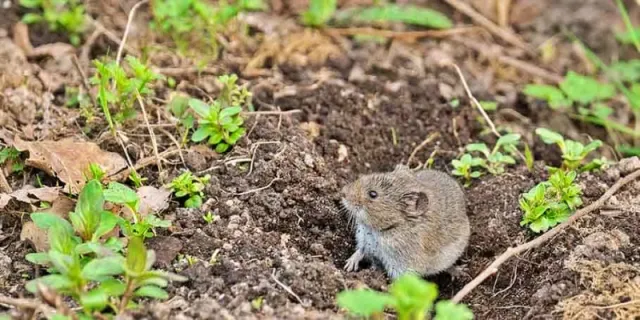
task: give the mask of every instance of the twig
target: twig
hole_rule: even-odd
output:
[[[274,182],[280,180],[279,176],[277,176],[271,180],[266,186],[254,189],[249,190],[244,192],[238,193],[233,193],[226,191],[222,190],[225,192],[235,196],[239,196],[253,193],[261,191],[266,189],[272,186]]]
[[[182,147],[180,143],[170,132],[165,129],[161,127],[160,126],[159,131],[163,133],[175,144],[178,149],[179,155],[184,166],[186,167],[186,163],[184,159],[182,151]],[[152,127],[154,126],[149,126]]]
[[[446,0],[444,1],[470,18],[475,22],[488,30],[495,35],[512,45],[526,51],[530,51],[528,44],[521,40],[517,35],[510,31],[497,25],[490,20],[479,13],[466,3],[465,3],[460,0]]]
[[[275,274],[275,269],[273,269],[273,271],[271,275],[272,280],[278,285],[282,288],[288,293],[294,297],[301,305],[305,306],[305,304],[297,294],[289,287],[277,279],[276,275]]]
[[[113,181],[118,181],[126,179],[132,171],[137,171],[156,162],[157,157],[155,155],[147,157],[140,160],[132,167],[123,170],[108,177],[108,180]],[[174,154],[180,153],[178,149],[173,148],[160,153],[157,155],[161,158],[164,158]]]
[[[526,251],[536,247],[551,239],[557,235],[563,230],[579,219],[595,210],[599,209],[609,198],[625,185],[634,180],[640,177],[640,169],[619,180],[610,188],[596,201],[574,213],[568,220],[557,226],[535,239],[515,247],[510,247],[503,253],[499,256],[483,271],[479,275],[457,292],[452,301],[458,303],[468,294],[490,276],[497,272],[498,268],[505,262],[512,257]]]
[[[2,168],[0,166],[0,192],[6,193],[9,194],[13,192],[13,191],[5,176]]]
[[[142,0],[134,5],[131,10],[130,10],[126,27],[123,35],[122,40],[118,49],[116,59],[116,64],[119,65],[122,57],[122,53],[129,33],[133,18],[134,18],[136,10],[142,5],[147,3],[150,0]]]
[[[278,115],[278,116],[303,112],[302,110],[298,109],[292,109],[294,110],[278,111],[258,111],[246,112],[242,112],[243,115],[251,116],[252,115]]]
[[[82,69],[77,57],[74,55],[72,55],[72,62],[77,72],[78,72],[82,79],[82,83],[83,87],[87,92],[87,93],[91,99],[91,103],[97,108],[95,104],[95,97],[93,96],[88,78]]]
[[[41,283],[37,283],[37,293],[40,299],[41,299],[49,305],[53,307],[60,313],[64,315],[73,320],[77,320],[78,318],[76,314],[67,306],[62,297],[55,290],[48,287]]]
[[[252,174],[254,162],[256,153],[257,153],[257,149],[262,145],[271,144],[279,144],[282,142],[278,141],[263,141],[261,142],[257,142],[252,145],[252,149],[253,149],[249,170],[247,174],[248,175]]]
[[[478,30],[478,28],[473,26],[468,26],[464,27],[458,27],[453,29],[443,30],[408,31],[403,31],[383,30],[372,28],[360,28],[356,27],[350,28],[329,28],[324,31],[331,33],[350,36],[353,35],[367,35],[387,38],[408,39],[414,40],[419,38],[423,38],[427,37],[432,38],[443,38],[455,35],[467,33]]]
[[[156,159],[159,174],[160,172],[161,174],[162,170],[161,159],[158,152],[156,136],[153,130],[149,125],[149,122],[146,110],[145,105],[139,92],[137,90],[136,92],[136,96],[139,104],[143,113],[143,117],[148,129],[151,139],[153,149]],[[159,175],[160,177],[163,175]]]
[[[494,124],[477,99],[473,95],[470,90],[462,72],[460,68],[454,63],[450,63],[456,70],[466,92],[468,97],[471,101],[474,106],[478,109],[485,120],[489,125],[492,131],[497,137],[501,136],[497,130]]]
[[[412,159],[414,158],[418,151],[425,147],[428,143],[432,142],[432,141],[440,136],[439,132],[435,132],[431,134],[421,143],[416,147],[410,155],[409,158],[406,163],[407,167],[410,164]]]
[[[138,51],[125,44],[116,34],[109,30],[103,25],[100,22],[93,19],[89,19],[90,22],[98,29],[110,40],[116,44],[117,44],[124,47],[124,49],[131,53],[135,55],[139,55]]]

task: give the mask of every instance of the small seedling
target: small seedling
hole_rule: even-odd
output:
[[[551,130],[544,128],[536,128],[536,134],[547,144],[557,144],[561,151],[563,160],[562,167],[563,170],[574,170],[587,171],[599,169],[607,163],[606,159],[595,159],[588,163],[583,165],[584,160],[587,158],[588,154],[600,147],[603,143],[599,140],[594,140],[587,144],[586,146],[579,142],[571,140],[566,140],[559,134]]]
[[[200,208],[203,202],[203,191],[210,178],[210,174],[203,177],[196,177],[189,171],[187,171],[182,174],[171,181],[166,187],[172,190],[176,197],[181,198],[186,198],[184,205],[188,208]]]
[[[504,173],[506,165],[513,164],[516,162],[512,155],[517,153],[517,146],[520,140],[520,134],[507,134],[499,138],[491,151],[485,143],[476,143],[467,145],[466,149],[469,153],[464,153],[460,159],[454,159],[452,163],[454,170],[452,173],[465,179],[465,186],[469,186],[472,178],[478,178],[484,173],[478,169],[483,168],[491,174],[496,175]],[[474,152],[478,152],[484,156],[484,159],[473,155]]]
[[[38,13],[27,13],[21,18],[24,23],[30,24],[42,22],[46,22],[51,31],[63,31],[68,33],[71,44],[76,46],[80,44],[80,37],[85,27],[85,8],[81,1],[75,0],[20,0],[20,5],[27,8],[42,11]]]
[[[566,221],[569,217],[582,203],[581,195],[582,191],[580,187],[575,182],[577,174],[574,170],[567,172],[559,170],[550,176],[548,181],[541,182],[529,191],[523,195],[519,202],[521,209],[524,213],[521,226],[528,225],[531,230],[537,233],[546,231],[550,228],[562,222]]]
[[[337,304],[348,311],[352,315],[361,317],[382,319],[383,311],[387,308],[393,309],[397,314],[398,319],[407,320],[419,320],[426,319],[434,310],[434,303],[438,295],[437,285],[426,281],[414,274],[407,273],[394,281],[390,286],[388,293],[380,292],[368,289],[348,290],[340,292],[337,296]],[[456,304],[450,301],[440,301],[435,304],[435,319],[462,320],[473,320],[473,314],[466,305]]]
[[[307,11],[303,12],[301,19],[302,23],[308,26],[319,27],[325,25],[331,18],[336,11],[337,7],[337,0],[311,0],[309,3],[309,7]]]
[[[167,228],[171,225],[169,221],[160,219],[153,214],[149,214],[142,216],[139,212],[140,204],[140,200],[137,194],[132,189],[125,185],[115,182],[111,182],[108,187],[104,192],[105,199],[113,203],[123,205],[128,209],[132,217],[133,221],[123,219],[120,221],[122,229],[126,235],[145,238],[149,238],[155,236],[155,228]]]
[[[184,146],[187,142],[188,134],[190,130],[194,128],[195,124],[195,118],[191,111],[189,107],[189,98],[186,96],[178,94],[174,94],[171,98],[169,103],[168,103],[167,107],[172,114],[174,116],[178,119],[180,124],[184,129],[182,136],[181,143]]]
[[[181,281],[187,280],[177,275],[163,272],[150,270],[154,257],[153,252],[145,249],[141,238],[135,237],[129,238],[126,258],[119,254],[124,250],[124,244],[113,234],[121,218],[104,209],[105,199],[100,181],[92,180],[85,185],[80,194],[74,211],[69,214],[69,221],[56,214],[48,213],[34,213],[30,216],[36,225],[47,232],[50,248],[48,252],[27,254],[26,259],[33,263],[46,266],[49,274],[28,282],[25,287],[31,292],[37,292],[39,284],[53,289],[64,296],[68,296],[81,306],[80,318],[84,319],[96,313],[106,312],[120,314],[130,307],[130,302],[133,297],[148,297],[166,300],[168,294],[161,288],[167,286],[168,280]]]
[[[263,296],[259,296],[251,301],[251,305],[253,309],[258,311],[261,310],[264,301],[264,297]]]
[[[134,106],[137,100],[137,96],[146,97],[152,93],[149,84],[153,81],[164,78],[162,76],[155,73],[136,58],[132,56],[127,56],[126,60],[131,72],[127,73],[123,67],[119,65],[114,61],[110,62],[102,62],[98,60],[93,60],[96,67],[96,74],[91,80],[92,84],[98,86],[98,102],[112,131],[115,131],[115,124],[120,124],[130,119],[135,118],[136,113]],[[115,112],[112,118],[112,110]]]
[[[205,215],[202,216],[204,221],[208,224],[210,224],[214,222],[217,218],[217,216],[213,215],[212,212],[208,211]]]
[[[388,3],[376,6],[370,6],[362,8],[353,8],[342,10],[335,15],[335,20],[339,23],[348,23],[387,24],[393,22],[397,22],[430,28],[441,29],[447,29],[453,27],[453,22],[446,16],[440,12],[427,8],[411,5],[401,5]]]
[[[208,144],[215,146],[215,150],[219,153],[224,153],[240,139],[245,133],[243,116],[241,116],[242,106],[248,102],[251,96],[247,89],[236,84],[237,76],[233,75],[229,76],[224,75],[218,78],[223,85],[223,89],[219,97],[210,104],[207,104],[201,100],[193,99],[189,99],[189,105],[196,113],[200,118],[198,121],[199,126],[190,139],[195,142],[199,142],[207,139]]]
[[[11,173],[15,173],[22,172],[24,169],[24,163],[20,157],[20,151],[13,147],[5,147],[0,149],[0,165],[6,164],[9,165]]]
[[[527,95],[548,102],[550,107],[554,109],[568,108],[574,103],[585,106],[612,98],[615,94],[615,87],[607,83],[601,83],[595,79],[590,77],[581,75],[571,71],[569,71],[562,82],[558,86],[530,84],[526,86],[523,92]]]
[[[102,182],[106,175],[106,172],[100,165],[95,163],[91,163],[89,166],[88,171],[88,175],[85,175],[85,180],[87,181],[96,180]]]
[[[186,258],[187,263],[189,266],[193,266],[195,264],[199,261],[198,258],[190,255],[185,255],[185,260]]]
[[[133,170],[130,174],[128,178],[133,183],[136,188],[138,188],[142,187],[144,182],[148,180],[148,178],[144,177],[141,176],[137,171]]]

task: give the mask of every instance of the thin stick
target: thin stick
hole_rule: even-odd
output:
[[[497,25],[490,20],[479,13],[469,5],[459,0],[443,0],[447,3],[470,18],[476,23],[487,29],[490,32],[512,45],[526,51],[530,51],[528,44],[521,40],[517,35],[510,31]]]
[[[103,25],[100,22],[93,19],[89,19],[90,22],[98,29],[110,40],[116,44],[123,46],[128,52],[133,54],[135,55],[139,55],[139,53],[134,49],[124,43],[116,34],[109,30]]]
[[[95,100],[95,98],[92,93],[89,81],[80,64],[77,57],[74,55],[72,55],[72,62],[77,72],[78,72],[82,79],[82,83],[83,87],[87,92],[87,93],[91,99],[91,103],[97,108]]]
[[[411,161],[417,153],[417,152],[423,148],[432,141],[440,136],[439,132],[435,132],[431,134],[414,149],[406,163],[407,167],[409,165]]]
[[[257,150],[261,145],[272,144],[279,144],[282,142],[278,141],[264,141],[260,142],[257,142],[252,145],[252,148],[253,150],[250,165],[249,171],[248,171],[247,175],[250,175],[252,173],[255,159],[255,156],[257,152]]]
[[[228,193],[235,196],[239,196],[253,193],[261,191],[271,187],[274,182],[280,180],[279,176],[277,176],[271,180],[268,185],[259,188],[253,189],[243,192],[239,193],[235,193],[227,192]]]
[[[403,31],[383,30],[371,28],[360,28],[356,27],[350,28],[332,28],[326,29],[326,32],[349,36],[354,35],[367,35],[388,38],[409,39],[415,39],[428,37],[431,38],[443,38],[455,35],[467,33],[478,30],[478,28],[473,26],[466,26],[464,27],[458,27],[453,29],[443,30],[408,31]]]
[[[275,269],[274,269],[271,275],[271,277],[275,283],[279,285],[282,288],[288,293],[294,297],[300,304],[304,306],[305,305],[304,303],[298,295],[289,287],[277,279],[276,275],[275,274]]]
[[[180,143],[170,132],[165,129],[161,128],[159,128],[159,131],[163,133],[175,144],[178,149],[179,153],[179,155],[184,166],[186,167],[186,163],[184,159],[182,151],[182,147]]]
[[[546,70],[539,67],[523,61],[507,56],[502,55],[497,57],[498,62],[501,62],[514,68],[545,80],[550,81],[557,84],[563,81],[563,77]]]
[[[161,173],[162,171],[161,159],[158,152],[157,142],[155,134],[152,128],[150,127],[145,105],[138,91],[136,91],[136,96],[139,104],[143,113],[143,117],[146,125],[148,129],[151,139],[153,150],[156,157],[157,166],[158,168],[158,172]],[[162,175],[158,176],[162,177]]]
[[[299,109],[292,109],[294,110],[278,111],[258,111],[246,112],[242,112],[243,115],[249,115],[247,116],[256,115],[278,115],[278,116],[290,114],[299,113],[303,111]]]
[[[473,95],[470,90],[462,72],[460,68],[455,63],[450,64],[455,68],[461,81],[466,92],[473,105],[478,109],[485,120],[489,125],[492,131],[497,137],[501,137],[494,124],[477,99]]]
[[[108,180],[113,181],[118,181],[126,179],[132,171],[137,171],[150,165],[156,162],[157,157],[155,155],[146,157],[138,161],[135,165],[108,177]],[[157,155],[161,158],[165,158],[174,154],[180,153],[178,149],[173,148],[162,152]]]
[[[147,3],[150,0],[142,0],[134,5],[129,13],[127,24],[123,35],[122,40],[118,49],[116,59],[116,64],[119,65],[122,57],[122,53],[129,33],[133,18],[134,18],[136,10],[142,5]]]
[[[640,169],[619,180],[610,188],[596,201],[574,213],[568,220],[557,226],[535,239],[515,247],[510,247],[503,253],[499,256],[483,271],[475,278],[461,289],[452,299],[452,301],[458,303],[468,294],[490,276],[497,272],[498,268],[505,262],[512,257],[526,251],[539,246],[557,235],[563,230],[571,225],[576,221],[586,215],[602,207],[605,202],[622,187],[632,181],[640,177]]]

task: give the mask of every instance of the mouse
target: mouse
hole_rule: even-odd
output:
[[[392,172],[366,174],[342,188],[342,204],[350,219],[350,224],[355,226],[356,250],[346,262],[344,268],[348,271],[357,271],[360,261],[366,258],[379,262],[392,280],[409,271],[424,276],[434,275],[450,269],[466,249],[470,234],[469,220],[467,215],[464,191],[456,180],[442,171],[426,169],[415,171],[404,165],[397,165]]]

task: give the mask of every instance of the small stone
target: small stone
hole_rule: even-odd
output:
[[[313,243],[310,247],[312,251],[313,252],[317,254],[322,254],[325,252],[325,248],[319,243]]]
[[[238,229],[239,225],[235,223],[229,223],[227,226],[228,229],[230,230],[234,230]]]
[[[235,238],[238,238],[243,236],[243,232],[240,230],[235,230],[233,234],[234,239]]]
[[[442,83],[442,82],[438,84],[438,87],[440,95],[446,100],[450,100],[453,99],[454,93],[453,87],[445,83]]]
[[[337,161],[340,162],[344,161],[347,158],[348,154],[348,150],[346,146],[342,144],[340,144],[338,148],[338,157]]]
[[[229,217],[229,223],[233,223],[238,224],[241,222],[241,217],[238,215],[233,215]]]
[[[639,169],[640,169],[640,160],[637,156],[633,156],[635,157],[625,158],[620,160],[618,166],[619,170],[622,175],[626,175],[631,173]]]
[[[308,167],[313,168],[314,168],[314,161],[311,155],[307,154],[305,154],[304,157],[304,162]]]
[[[228,243],[226,243],[223,245],[223,249],[226,251],[231,251],[233,247],[232,244]]]

